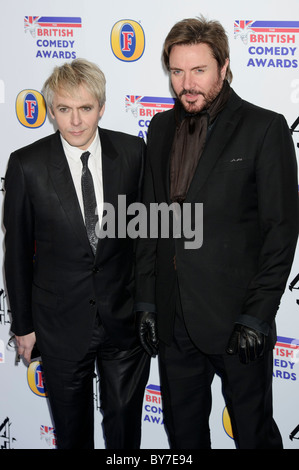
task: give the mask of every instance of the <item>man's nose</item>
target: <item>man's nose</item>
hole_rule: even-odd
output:
[[[76,126],[80,124],[81,122],[81,118],[79,110],[74,110],[72,111],[71,120],[72,124]]]
[[[183,80],[183,88],[186,90],[191,90],[193,86],[192,74],[188,72],[186,73],[185,74]]]

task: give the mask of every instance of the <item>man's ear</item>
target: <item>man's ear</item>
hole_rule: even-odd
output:
[[[223,81],[225,78],[227,69],[229,65],[229,58],[226,58],[224,66],[221,69],[221,77]]]
[[[99,115],[101,119],[103,115],[105,110],[105,103],[100,110]]]
[[[48,110],[50,115],[53,120],[55,120],[55,116],[53,112],[51,107],[49,107]]]

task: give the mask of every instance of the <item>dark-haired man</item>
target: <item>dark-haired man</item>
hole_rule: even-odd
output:
[[[211,409],[211,386],[215,372],[221,376],[223,392],[231,420],[236,447],[244,449],[281,448],[282,442],[279,430],[272,416],[272,350],[276,340],[275,318],[293,260],[298,231],[297,167],[293,143],[284,117],[244,101],[230,88],[231,76],[227,35],[219,22],[202,19],[186,19],[173,26],[164,43],[164,62],[170,74],[171,84],[177,98],[174,109],[153,117],[148,134],[148,148],[143,200],[145,204],[161,203],[196,206],[197,202],[203,205],[203,245],[199,248],[187,249],[185,235],[143,239],[139,242],[137,256],[137,286],[136,307],[139,319],[141,341],[148,350],[156,346],[156,330],[159,334],[159,357],[165,421],[171,448],[210,448],[209,416]],[[197,222],[191,217],[191,226]]]

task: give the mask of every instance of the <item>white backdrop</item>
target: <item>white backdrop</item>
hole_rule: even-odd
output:
[[[0,116],[2,149],[0,157],[0,176],[3,182],[8,158],[12,151],[53,132],[53,127],[48,118],[40,93],[43,84],[55,65],[81,56],[98,64],[105,73],[107,81],[107,105],[100,126],[135,134],[146,139],[147,127],[154,113],[164,111],[173,105],[168,78],[162,68],[161,59],[162,45],[166,35],[175,22],[187,17],[203,15],[221,22],[229,35],[234,89],[244,99],[284,114],[290,127],[294,129],[293,136],[298,156],[299,128],[295,121],[299,118],[299,0],[254,0],[250,2],[211,0],[207,1],[155,0],[148,2],[115,0],[110,2],[99,0],[15,0],[1,4],[0,55]],[[33,362],[28,369],[23,363],[15,364],[15,351],[6,345],[10,336],[10,319],[4,279],[0,278],[0,449],[55,449],[55,432],[49,411],[42,375],[42,366],[39,361]],[[299,429],[298,390],[299,298],[297,277],[299,270],[297,254],[278,316],[278,340],[274,353],[274,414],[283,436],[285,449],[299,449]],[[157,362],[154,358],[144,400],[142,449],[168,449],[168,444],[163,424]],[[220,381],[216,378],[213,385],[213,407],[211,419],[212,444],[214,449],[234,449],[234,443],[220,388]],[[95,380],[96,448],[104,448],[101,427],[101,416],[98,406],[97,377]],[[127,31],[127,44],[119,44],[118,31]]]

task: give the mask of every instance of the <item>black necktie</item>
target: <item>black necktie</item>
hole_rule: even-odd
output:
[[[95,254],[98,240],[95,230],[96,230],[96,225],[98,221],[98,216],[96,212],[97,207],[95,194],[92,176],[90,171],[88,167],[88,159],[90,154],[89,152],[85,152],[81,155],[81,159],[83,164],[81,180],[84,210],[85,218],[85,222],[88,238],[94,254]]]

